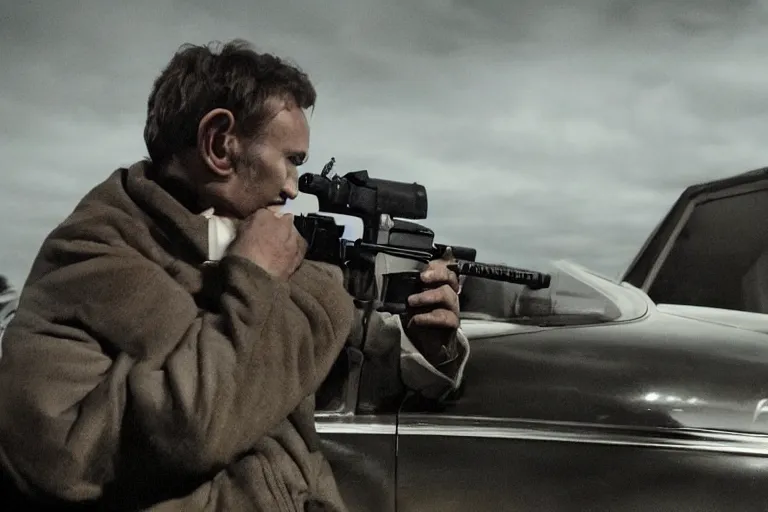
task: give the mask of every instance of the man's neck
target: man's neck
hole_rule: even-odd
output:
[[[203,204],[198,195],[191,181],[190,170],[177,159],[173,159],[169,163],[158,166],[153,166],[152,179],[181,204],[192,213],[198,214],[208,209],[210,205]]]

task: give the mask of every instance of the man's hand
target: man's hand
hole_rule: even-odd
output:
[[[307,251],[307,243],[294,226],[293,215],[276,213],[265,209],[260,209],[244,221],[239,228],[237,237],[227,251],[231,254],[247,258],[278,279],[287,280],[301,264]]]
[[[421,275],[422,282],[429,288],[421,293],[412,295],[408,298],[409,314],[410,318],[406,327],[406,333],[416,347],[432,365],[437,365],[455,358],[457,349],[456,344],[456,331],[460,325],[458,291],[460,290],[458,276],[447,267],[455,261],[449,249],[441,259],[432,261]]]

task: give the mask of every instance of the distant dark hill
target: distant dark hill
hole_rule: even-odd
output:
[[[0,324],[4,320],[3,316],[8,314],[10,310],[9,305],[18,299],[18,293],[5,276],[0,275]]]
[[[0,339],[2,339],[3,332],[8,323],[11,319],[16,308],[18,295],[5,276],[0,275]],[[0,355],[3,353],[0,349]]]

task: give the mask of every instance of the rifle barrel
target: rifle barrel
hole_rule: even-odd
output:
[[[502,265],[481,263],[463,260],[457,260],[456,264],[452,265],[459,275],[474,277],[525,285],[532,289],[539,289],[549,287],[552,277],[548,274]]]

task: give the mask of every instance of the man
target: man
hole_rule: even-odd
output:
[[[149,99],[145,136],[150,159],[116,172],[86,195],[71,215],[45,239],[21,295],[18,310],[5,333],[0,369],[0,463],[6,484],[25,497],[54,505],[85,504],[107,510],[262,510],[266,511],[345,510],[329,466],[321,454],[314,426],[314,395],[346,343],[377,347],[400,344],[402,380],[431,399],[456,388],[469,350],[459,328],[456,278],[442,261],[433,262],[422,276],[431,289],[409,298],[412,314],[404,326],[399,317],[373,313],[365,322],[344,285],[340,269],[305,260],[306,243],[296,231],[291,215],[280,215],[281,204],[297,195],[297,168],[307,159],[309,132],[304,110],[315,105],[315,91],[306,74],[273,56],[255,53],[243,42],[233,42],[217,53],[206,47],[189,46],[179,51],[156,81]]]

